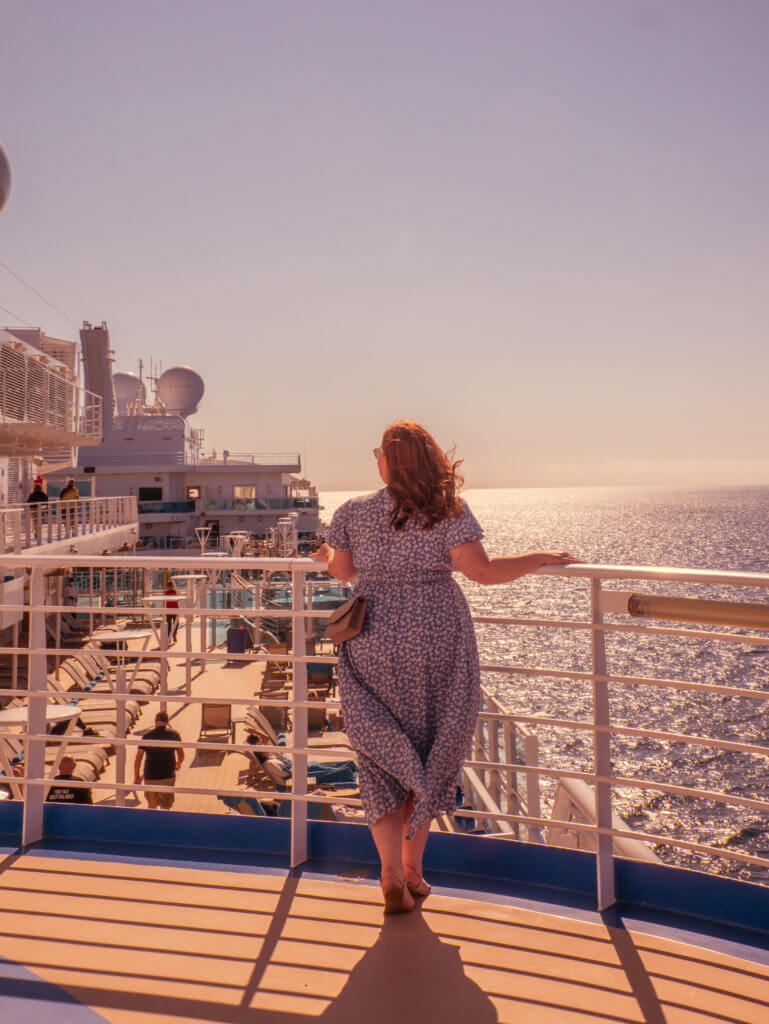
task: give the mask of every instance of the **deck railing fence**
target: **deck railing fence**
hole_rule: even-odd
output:
[[[614,684],[736,697],[765,706],[769,690],[684,679],[614,673],[607,659],[606,638],[614,634],[634,634],[651,640],[674,637],[693,641],[769,649],[769,604],[722,602],[722,609],[680,604],[674,614],[691,617],[686,624],[648,624],[631,589],[639,581],[751,588],[762,602],[769,600],[769,575],[635,567],[579,565],[542,570],[542,574],[586,579],[588,600],[584,617],[567,620],[534,616],[476,616],[477,625],[562,630],[589,637],[591,663],[585,670],[514,663],[484,662],[483,671],[513,678],[524,676],[571,681],[576,688],[590,688],[590,718],[511,713],[497,697],[487,691],[471,755],[464,767],[465,790],[473,797],[463,815],[491,823],[495,836],[542,843],[553,829],[588,837],[596,854],[598,905],[602,910],[614,902],[614,863],[620,839],[704,854],[767,870],[769,858],[672,835],[650,834],[624,826],[614,814],[613,791],[620,787],[678,795],[717,806],[731,804],[769,815],[769,802],[733,792],[729,783],[680,785],[640,774],[627,777],[613,772],[611,742],[617,737],[642,737],[769,758],[769,745],[707,735],[707,722],[694,734],[612,722],[608,688]],[[190,584],[179,609],[184,632],[182,643],[168,649],[165,610],[138,605],[119,609],[140,621],[161,620],[157,645],[130,657],[161,664],[161,685],[153,699],[163,707],[221,701],[221,694],[206,691],[204,672],[210,663],[224,660],[206,625],[213,618],[289,619],[292,639],[288,653],[256,651],[225,656],[231,661],[284,662],[291,670],[292,698],[276,700],[264,695],[228,700],[246,711],[250,705],[289,708],[293,726],[288,746],[183,740],[185,750],[287,755],[292,761],[292,789],[279,795],[291,805],[291,862],[298,865],[308,856],[308,803],[359,807],[359,801],[308,790],[307,763],[316,751],[308,742],[309,710],[338,711],[338,702],[330,698],[320,705],[308,692],[308,669],[337,663],[331,652],[313,653],[306,640],[330,611],[313,607],[308,574],[318,572],[318,564],[307,559],[228,558],[227,570],[281,573],[291,581],[291,606],[224,609],[207,606],[209,573],[221,573],[223,558],[155,556],[76,557],[78,569],[163,570],[200,578],[201,586]],[[74,568],[71,557],[15,554],[3,558],[8,569],[28,572],[28,592],[22,607],[28,618],[28,637],[21,647],[0,646],[0,656],[27,659],[26,724],[19,733],[0,723],[0,737],[23,743],[22,771],[12,772],[7,762],[3,766],[13,796],[23,800],[23,844],[43,838],[44,803],[55,765],[45,774],[46,744],[58,744],[58,751],[91,742],[87,737],[53,736],[46,732],[46,707],[72,699],[49,690],[49,658],[63,658],[74,652],[50,641],[46,617],[73,610],[46,601],[46,573]],[[592,766],[582,771],[540,763],[536,734],[543,729],[588,733],[592,740]],[[591,806],[562,820],[544,817],[538,803],[539,779],[574,780],[589,788]],[[124,714],[119,710],[115,781],[86,783],[97,794],[113,790],[119,806],[128,791],[161,790],[157,784],[136,786],[124,777],[127,755],[146,741],[126,732]],[[106,696],[120,710],[136,698],[125,683],[138,662],[127,662],[124,651],[103,652],[114,668],[114,689]],[[215,790],[177,785],[174,792],[214,793],[218,796],[275,798],[275,791],[252,789]],[[90,595],[90,607],[78,609],[94,622],[117,615],[102,593]],[[172,693],[168,689],[168,668],[184,663],[186,686]],[[19,690],[5,686],[0,698],[20,698]],[[191,682],[193,663],[201,676],[193,695]],[[349,759],[349,747],[323,751]],[[710,624],[707,628],[691,628],[696,614]]]
[[[132,496],[82,498],[72,501],[52,500],[45,502],[7,506],[0,508],[0,543],[3,554],[19,554],[24,550],[96,533],[137,522],[137,507],[136,498]]]

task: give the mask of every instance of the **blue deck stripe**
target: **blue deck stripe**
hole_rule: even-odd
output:
[[[235,871],[284,873],[288,868],[289,822],[283,819],[154,811],[107,807],[48,805],[45,812],[46,841],[35,848],[41,854],[86,856]],[[595,909],[595,857],[589,853],[539,845],[436,833],[428,845],[424,868],[444,893],[494,902],[508,902],[549,913],[601,920]],[[617,905],[606,920],[621,926],[623,921],[687,936],[686,941],[729,943],[762,951],[769,949],[769,888],[680,868],[617,859],[616,864]],[[366,826],[315,821],[309,823],[310,861],[303,870],[325,876],[356,864],[376,874],[376,853],[370,833]],[[0,804],[0,840],[4,833],[9,853],[14,851],[19,838],[12,834],[22,821],[17,801]]]

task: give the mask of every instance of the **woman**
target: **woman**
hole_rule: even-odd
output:
[[[367,597],[366,620],[362,632],[341,646],[338,666],[340,693],[347,733],[358,756],[361,799],[379,853],[386,914],[405,912],[414,908],[415,899],[432,891],[422,875],[422,861],[432,817],[456,810],[456,776],[469,751],[481,700],[478,654],[468,604],[451,575],[454,568],[476,583],[489,584],[509,582],[546,565],[564,565],[576,560],[566,553],[540,552],[514,557],[488,558],[481,541],[483,531],[459,493],[462,481],[456,461],[444,454],[426,429],[406,420],[388,427],[374,453],[385,488],[373,494],[346,502],[335,512],[326,543],[311,557],[327,562],[330,574],[343,581],[357,580],[356,592]]]
[[[171,644],[176,642],[178,627],[179,624],[178,615],[179,604],[177,600],[170,599],[165,602],[166,610],[172,614],[167,614],[168,643]],[[173,580],[169,575],[167,582],[167,586],[164,593],[167,598],[174,598],[179,596]]]

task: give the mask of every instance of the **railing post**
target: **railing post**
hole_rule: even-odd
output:
[[[307,860],[308,850],[307,802],[295,799],[291,805],[291,849],[290,862],[293,867]],[[295,754],[292,759],[293,795],[301,797],[307,794],[307,755]],[[294,717],[292,743],[294,747],[306,748],[308,739],[308,711],[306,707],[300,708],[294,707],[293,712]],[[307,663],[294,660],[292,665],[293,685],[293,698],[295,702],[307,702]],[[306,655],[306,621],[303,615],[293,614],[292,619],[292,651],[294,658]],[[295,567],[292,571],[292,610],[296,613],[304,610],[304,571]]]
[[[21,514],[19,510],[15,510],[12,514],[13,530],[13,549],[15,554],[21,553],[22,549],[22,539],[21,534],[22,530],[21,519]]]
[[[487,722],[488,736],[488,759],[493,763],[499,763],[499,720],[490,718]],[[495,804],[501,808],[500,799],[501,792],[500,777],[499,769],[492,769],[489,774],[487,787]],[[495,700],[491,706],[494,712],[501,710]]]
[[[55,617],[55,647],[60,650],[62,643],[62,613],[57,611]],[[55,601],[60,608],[63,604],[63,576],[57,576],[55,586]],[[55,674],[57,679],[59,675],[60,656],[57,653],[54,657]]]
[[[199,648],[201,657],[200,662],[200,672],[203,673],[207,671],[208,661],[205,657],[206,651],[206,636],[207,618],[206,613],[208,605],[208,580],[203,578],[200,582],[199,592],[200,618]]]
[[[186,692],[187,696],[191,696],[192,664],[192,639],[194,582],[191,578],[186,581],[187,587],[186,600],[185,604],[187,609],[185,617],[185,676]]]
[[[45,578],[41,569],[31,570],[29,586],[29,648],[43,652],[29,654],[27,732],[31,734],[44,735],[46,731],[47,684],[45,611],[43,606],[45,597]],[[43,819],[45,788],[43,783],[45,772],[45,740],[28,740],[24,740],[24,764],[26,777],[40,781],[25,784],[22,833],[22,846],[27,846],[43,839]]]
[[[612,788],[610,783],[599,781],[601,777],[605,778],[611,775],[611,742],[605,635],[602,628],[603,617],[600,605],[601,589],[601,578],[591,579],[592,667],[594,729],[594,765],[595,823],[599,830],[596,845],[597,892],[598,910],[603,911],[615,903],[615,887],[612,825]]]
[[[89,567],[89,607],[93,609],[94,597],[94,572],[93,567]],[[89,612],[89,633],[92,633],[94,629],[94,615],[92,610]]]
[[[167,602],[163,602],[161,606],[161,613],[162,617],[160,635],[160,647],[161,651],[160,672],[160,690],[161,696],[160,711],[167,711],[167,702],[164,698],[168,693],[168,667],[169,633],[168,610]]]
[[[19,657],[17,650],[19,643],[19,621],[13,623],[12,632],[12,645],[14,652],[11,657],[11,662],[12,666],[11,673],[11,688],[15,691],[18,687],[18,665]]]
[[[123,785],[126,780],[126,746],[121,742],[116,748],[116,782]],[[119,698],[116,702],[116,733],[118,739],[125,740],[127,731],[126,727],[125,702]],[[126,670],[124,665],[119,665],[116,675],[115,685],[118,693],[122,695],[126,690]],[[126,791],[118,788],[115,795],[115,802],[118,807],[125,806]]]
[[[512,765],[515,761],[514,727],[508,719],[503,721],[503,758],[505,763]],[[501,808],[507,813],[511,814],[516,813],[513,809],[514,805],[512,794],[513,789],[517,787],[517,775],[510,771],[505,771],[504,788],[505,801]],[[518,835],[518,823],[512,823],[514,835]]]

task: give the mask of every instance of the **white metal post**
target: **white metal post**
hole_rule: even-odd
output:
[[[601,607],[601,578],[593,578],[591,583],[592,663],[594,730],[595,818],[597,829],[610,830],[612,825],[612,788],[610,783],[598,781],[602,777],[607,778],[611,773],[611,752],[610,719],[605,641],[604,631],[600,627],[603,622]],[[609,831],[598,832],[596,847],[597,890],[598,910],[602,911],[615,904],[615,891],[613,837]]]
[[[12,645],[14,649],[11,660],[12,667],[11,674],[11,688],[15,691],[18,687],[18,666],[19,656],[17,652],[19,644],[19,626],[18,622],[14,622],[12,629]]]
[[[293,800],[291,804],[291,867],[307,861],[308,851],[307,803],[301,800]],[[295,796],[304,796],[307,792],[307,755],[295,754],[292,759],[293,792]],[[306,749],[308,738],[308,711],[306,707],[301,708],[295,707],[292,740],[293,746]],[[294,660],[293,665],[293,697],[296,702],[307,702],[307,663]],[[305,617],[295,613],[292,617],[292,650],[294,657],[306,655],[306,640]],[[292,611],[297,612],[304,611],[304,572],[300,569],[292,569]]]
[[[168,694],[168,662],[169,640],[169,632],[168,609],[167,602],[163,602],[161,609],[161,613],[162,617],[161,621],[160,640],[161,656],[160,665],[160,691],[162,698]],[[167,711],[167,701],[161,698],[160,707],[160,711]]]
[[[191,579],[187,579],[186,609],[185,622],[185,650],[186,654],[185,665],[185,673],[186,695],[191,696],[192,664],[192,638],[191,634],[193,619],[193,599],[194,595],[193,588],[194,581]]]
[[[540,775],[526,772],[527,816],[538,818],[541,816],[540,795]],[[538,744],[536,735],[526,735],[523,741],[526,764],[533,766],[539,763]],[[537,826],[529,827],[529,840],[543,843],[544,839],[541,831]]]
[[[14,554],[20,554],[22,550],[21,523],[21,517],[19,512],[15,511],[12,515],[13,548]]]
[[[119,785],[126,782],[126,747],[122,743],[117,746],[116,753],[116,780]],[[119,739],[124,740],[126,736],[126,725],[125,704],[124,700],[116,700],[116,732]],[[116,678],[116,688],[118,693],[124,693],[126,684],[126,671],[123,663],[117,667]],[[117,788],[115,798],[116,806],[125,806],[125,790]]]
[[[262,642],[262,619],[260,615],[255,615],[253,620],[254,640],[255,648]],[[256,608],[261,609],[263,603],[262,598],[263,582],[261,573],[254,586],[254,599]]]
[[[44,603],[45,595],[45,577],[42,569],[31,570],[29,589],[29,649],[38,652],[29,654],[27,733],[44,736],[46,729],[47,681],[45,619]],[[39,781],[25,784],[22,833],[22,845],[26,846],[43,839],[43,817],[45,788],[43,783],[45,772],[45,740],[24,740],[24,757],[25,773],[28,777]]]
[[[515,754],[513,724],[508,720],[504,720],[502,737],[503,743],[503,757],[504,763],[512,765],[515,759]],[[505,772],[505,802],[501,807],[506,813],[515,814],[512,793],[517,777],[513,772]],[[518,823],[513,823],[513,830],[517,837]]]
[[[493,763],[499,763],[499,722],[496,720],[487,720],[488,738],[488,752],[489,760]],[[500,783],[500,774],[498,769],[492,769],[489,774],[489,778],[487,783],[487,787],[495,804],[500,808],[500,794],[501,790]]]
[[[91,610],[89,613],[89,633],[93,633],[94,627],[94,617],[92,609],[93,608],[94,588],[94,572],[93,567],[89,567],[89,607]]]
[[[61,649],[62,628],[62,614],[60,611],[55,614],[55,645],[57,649]],[[60,575],[55,577],[55,600],[57,605],[61,607],[63,603],[63,576]],[[54,659],[54,670],[57,679],[59,675],[60,656],[55,654]]]
[[[201,654],[200,665],[201,674],[207,670],[208,661],[204,656],[206,653],[206,632],[207,618],[205,614],[208,604],[208,583],[207,579],[200,580],[199,595],[199,605],[201,610],[200,621],[199,649]]]

